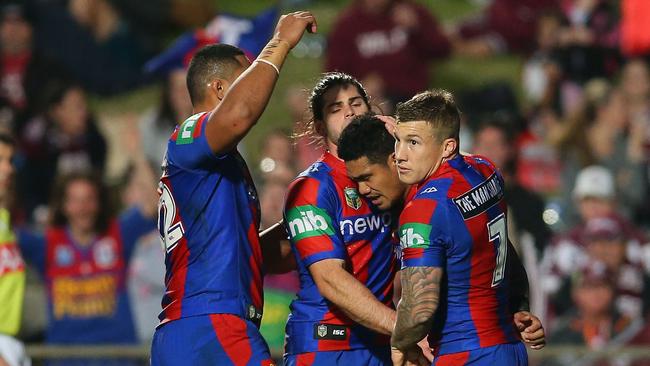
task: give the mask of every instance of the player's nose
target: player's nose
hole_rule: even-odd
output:
[[[365,196],[369,194],[370,194],[371,190],[369,186],[367,184],[363,183],[359,183],[359,185],[358,189],[360,194]]]

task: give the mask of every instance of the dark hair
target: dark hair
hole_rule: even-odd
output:
[[[108,193],[98,174],[88,171],[78,171],[63,175],[58,178],[52,195],[50,204],[51,216],[50,225],[63,227],[68,225],[68,220],[63,211],[63,207],[65,202],[68,187],[73,183],[79,181],[83,181],[88,183],[94,187],[97,194],[99,210],[95,221],[94,228],[96,234],[103,234],[108,228],[111,217],[111,211],[108,198]]]
[[[16,143],[15,140],[12,135],[5,131],[0,130],[0,143],[13,147],[15,147]]]
[[[169,129],[171,132],[175,126],[182,121],[177,120],[185,117],[181,116],[176,116],[176,113],[170,100],[171,98],[171,89],[170,72],[164,79],[162,83],[162,88],[160,96],[161,99],[156,116],[155,123],[160,129]]]
[[[243,51],[235,46],[224,44],[214,44],[203,47],[193,56],[188,68],[187,79],[187,86],[190,96],[193,105],[202,101],[205,96],[204,92],[206,84],[210,82],[215,78],[229,78],[234,70],[241,66],[236,57],[244,55]]]
[[[329,72],[324,74],[316,83],[316,84],[309,94],[309,109],[311,113],[311,117],[293,137],[310,137],[315,141],[322,143],[324,137],[321,131],[324,131],[323,125],[324,94],[332,88],[339,86],[354,86],[357,90],[366,105],[370,108],[370,100],[366,91],[359,81],[347,74],[339,72]]]
[[[66,96],[71,90],[78,89],[85,93],[85,91],[82,86],[74,80],[58,78],[47,82],[44,88],[41,101],[42,105],[41,107],[44,112],[48,112],[53,107],[61,104]]]
[[[448,138],[459,140],[460,118],[460,112],[451,93],[447,91],[439,89],[422,92],[416,95],[407,101],[397,105],[396,112],[398,123],[414,121],[425,121],[431,125],[437,138],[441,141]]]
[[[499,131],[502,135],[507,144],[513,141],[516,136],[516,127],[509,121],[504,120],[496,118],[491,118],[483,120],[473,133],[474,137],[483,131],[489,128],[493,128]]]
[[[363,114],[365,115],[355,116],[348,126],[343,130],[339,139],[338,148],[338,156],[345,161],[351,161],[356,160],[365,156],[371,164],[386,164],[388,158],[394,151],[395,141],[393,137],[386,129],[384,122],[379,119],[373,114]]]

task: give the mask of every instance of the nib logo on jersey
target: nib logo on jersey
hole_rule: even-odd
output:
[[[418,223],[408,223],[401,226],[399,230],[400,240],[400,245],[402,249],[409,248],[425,248],[429,246],[429,241],[431,230],[431,226],[426,224]]]
[[[325,211],[317,207],[310,205],[296,206],[287,213],[287,221],[291,236],[296,240],[300,240],[308,237],[324,235],[331,235],[335,233],[332,229],[331,219]]]

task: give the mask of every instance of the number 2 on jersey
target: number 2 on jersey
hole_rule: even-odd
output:
[[[497,247],[496,266],[493,274],[492,287],[498,286],[504,278],[508,247],[508,242],[506,222],[505,214],[503,213],[488,223],[489,241],[494,243]]]
[[[163,249],[168,253],[175,248],[175,247],[184,235],[184,228],[181,221],[177,219],[176,210],[176,205],[173,197],[167,185],[161,182],[159,187],[161,194],[159,199],[158,212],[158,227],[162,243]]]

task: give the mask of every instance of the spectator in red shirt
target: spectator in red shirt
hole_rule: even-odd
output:
[[[450,42],[440,28],[436,19],[427,8],[410,0],[356,0],[346,9],[336,22],[329,36],[326,63],[326,71],[339,71],[351,74],[365,83],[366,78],[376,81],[377,76],[384,84],[377,88],[382,89],[389,100],[394,103],[408,99],[414,94],[429,87],[429,60],[447,57],[452,49]]]

